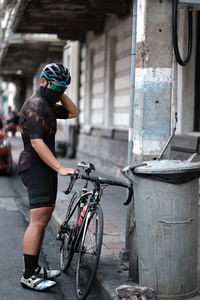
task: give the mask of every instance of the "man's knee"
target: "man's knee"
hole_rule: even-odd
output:
[[[43,229],[47,226],[49,221],[51,218],[53,211],[54,208],[52,207],[43,207],[45,208],[40,208],[32,210],[31,211],[31,225],[32,225],[42,230]]]
[[[33,221],[30,223],[31,227],[35,228],[37,231],[42,232],[43,232],[46,227],[48,223],[48,221],[46,220],[37,220],[39,221],[34,221],[33,223]]]

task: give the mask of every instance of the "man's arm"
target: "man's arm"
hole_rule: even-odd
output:
[[[60,174],[62,176],[66,176],[74,173],[75,170],[72,168],[67,168],[62,165],[56,158],[48,147],[44,142],[43,139],[31,139],[31,144],[33,148],[44,162],[50,167]]]
[[[74,118],[78,116],[79,114],[79,109],[77,107],[69,97],[65,94],[62,94],[60,102],[61,100],[62,105],[69,113],[68,119],[69,118]]]

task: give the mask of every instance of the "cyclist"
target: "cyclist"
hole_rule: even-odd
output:
[[[64,93],[71,81],[71,77],[67,68],[60,64],[52,63],[45,66],[40,75],[40,85],[35,94],[25,101],[20,112],[20,126],[24,149],[20,155],[18,165],[18,170],[21,175],[22,181],[27,188],[28,192],[30,207],[30,223],[25,232],[23,242],[24,269],[21,281],[23,287],[35,290],[43,290],[52,287],[57,283],[51,279],[60,275],[60,270],[46,270],[38,264],[39,255],[44,235],[45,229],[52,215],[55,204],[57,192],[57,174],[64,176],[71,175],[74,171],[74,169],[63,166],[60,161],[56,159],[55,147],[56,119],[61,119],[74,118],[78,116],[79,110],[70,98]],[[55,104],[60,101],[61,105]]]

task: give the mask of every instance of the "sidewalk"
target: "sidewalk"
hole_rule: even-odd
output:
[[[120,249],[125,247],[124,243],[125,237],[126,208],[123,204],[126,198],[126,189],[117,187],[107,187],[104,192],[101,203],[104,215],[104,230],[102,251],[97,276],[97,283],[103,295],[102,300],[115,300],[119,299],[115,291],[117,287],[123,284],[133,284],[133,282],[128,281],[128,264],[122,262],[119,258],[119,253]],[[58,195],[55,210],[52,219],[53,227],[56,231],[65,216],[66,209],[71,198],[71,194],[66,196],[63,192],[67,187],[69,183],[69,177],[63,177],[59,176]],[[12,138],[13,160],[16,163],[22,147],[21,139],[17,137],[16,138]],[[66,166],[76,168],[78,160],[74,159],[58,159]],[[83,184],[83,180],[77,180],[72,191],[80,190]],[[95,171],[92,175],[102,176],[108,178],[113,178],[106,174],[107,175]],[[200,300],[200,295],[198,295],[187,300]],[[200,239],[199,241],[199,250],[200,248]],[[123,180],[123,177],[119,178]]]
[[[119,253],[120,249],[125,247],[124,241],[125,237],[126,208],[123,204],[127,196],[125,188],[109,186],[104,191],[101,201],[101,205],[104,215],[104,227],[102,251],[97,276],[97,283],[104,297],[102,300],[119,299],[115,290],[119,285],[127,283],[128,277],[128,265],[122,262],[119,258]],[[72,193],[66,196],[63,192],[67,187],[69,183],[69,177],[63,177],[59,176],[58,190],[58,194],[55,211],[52,217],[52,222],[54,230],[56,231],[63,220],[64,220],[66,209],[69,203]],[[21,153],[22,145],[21,138],[15,136],[12,140],[12,146],[13,160],[15,164],[17,163],[20,151]],[[58,158],[65,166],[70,167],[77,168],[77,160],[74,159]],[[80,180],[77,180],[72,191],[80,190],[83,185],[84,181]],[[107,174],[103,174],[97,171],[91,172],[95,176],[102,176],[108,178],[112,178]],[[122,176],[120,179],[125,180]]]

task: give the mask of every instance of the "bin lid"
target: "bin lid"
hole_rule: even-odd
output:
[[[136,168],[132,171],[135,175],[154,179],[173,183],[182,183],[190,181],[196,178],[200,177],[200,162],[192,162],[176,160],[167,160],[163,160],[145,161],[146,165],[144,166],[138,167]]]

